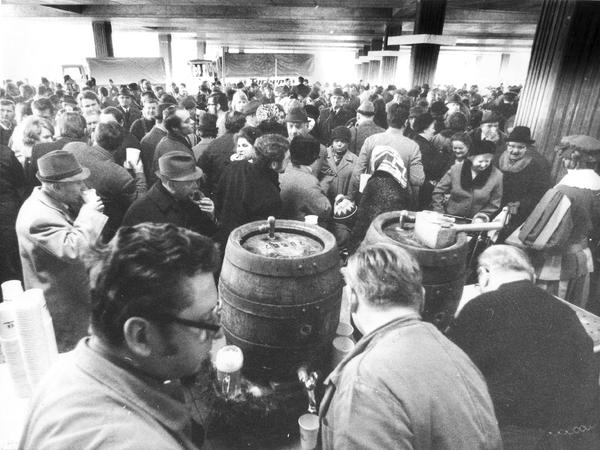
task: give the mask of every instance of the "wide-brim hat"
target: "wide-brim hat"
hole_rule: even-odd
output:
[[[345,96],[344,91],[340,88],[334,88],[333,93],[332,91],[332,96],[340,96],[344,97]]]
[[[363,115],[368,116],[374,116],[375,112],[374,104],[371,101],[365,100],[360,105],[357,110],[357,112]]]
[[[196,166],[195,160],[193,156],[187,153],[179,151],[172,151],[165,154],[159,158],[158,162],[159,170],[155,172],[157,176],[166,178],[171,181],[190,181],[200,179],[203,175],[202,170]]]
[[[129,89],[125,87],[122,87],[119,91],[118,96],[123,96],[132,97],[131,93]]]
[[[308,119],[307,115],[305,111],[302,107],[295,107],[291,109],[290,110],[286,116],[285,120],[286,122],[297,123],[308,123]]]
[[[505,142],[514,142],[523,143],[529,145],[535,142],[531,137],[531,133],[529,128],[524,126],[515,126],[507,138]]]
[[[85,180],[89,177],[90,173],[89,169],[81,166],[75,157],[71,152],[64,150],[55,150],[41,157],[38,161],[38,171],[36,176],[41,182],[60,183],[65,183]]]

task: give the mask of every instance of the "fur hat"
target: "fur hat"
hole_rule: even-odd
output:
[[[345,142],[348,143],[351,141],[351,133],[349,129],[344,126],[339,126],[335,128],[334,128],[331,133],[331,142],[332,142],[337,139]]]
[[[496,147],[494,143],[490,141],[484,140],[477,140],[473,142],[473,145],[469,149],[468,156],[474,156],[486,154],[490,154],[494,155],[496,151]]]
[[[310,165],[319,157],[320,145],[318,141],[310,136],[295,136],[290,143],[290,158],[293,165]]]

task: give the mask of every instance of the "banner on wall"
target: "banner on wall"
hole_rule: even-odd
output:
[[[98,85],[107,85],[109,78],[113,80],[115,84],[127,84],[133,82],[137,82],[142,79],[147,79],[153,84],[165,84],[166,78],[164,59],[160,57],[148,57],[146,58],[87,58],[86,60],[89,68],[90,76],[95,78]]]
[[[313,54],[258,53],[225,53],[223,61],[223,78],[272,77],[312,76],[315,67]]]

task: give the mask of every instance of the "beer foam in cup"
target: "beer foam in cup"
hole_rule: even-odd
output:
[[[217,370],[222,372],[231,373],[238,371],[242,368],[244,359],[242,350],[238,347],[234,345],[228,345],[223,347],[217,352],[215,364]]]

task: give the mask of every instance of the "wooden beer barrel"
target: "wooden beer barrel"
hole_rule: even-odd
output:
[[[291,220],[278,220],[275,226],[275,238],[270,240],[265,221],[252,222],[237,228],[230,234],[226,248],[219,283],[219,296],[221,303],[221,320],[227,343],[239,346],[244,352],[244,374],[247,378],[258,381],[297,381],[297,368],[307,364],[310,370],[325,369],[329,361],[331,344],[338,324],[342,289],[339,254],[334,236],[323,228]]]
[[[376,217],[371,224],[361,245],[365,246],[381,242],[386,242],[401,246],[415,257],[421,266],[425,291],[425,306],[422,314],[424,320],[431,322],[443,331],[448,326],[456,310],[461,298],[466,276],[466,263],[468,252],[468,241],[465,233],[459,233],[455,244],[449,247],[441,249],[432,249],[422,246],[412,238],[412,230],[403,228],[400,230],[401,211],[385,212]]]

